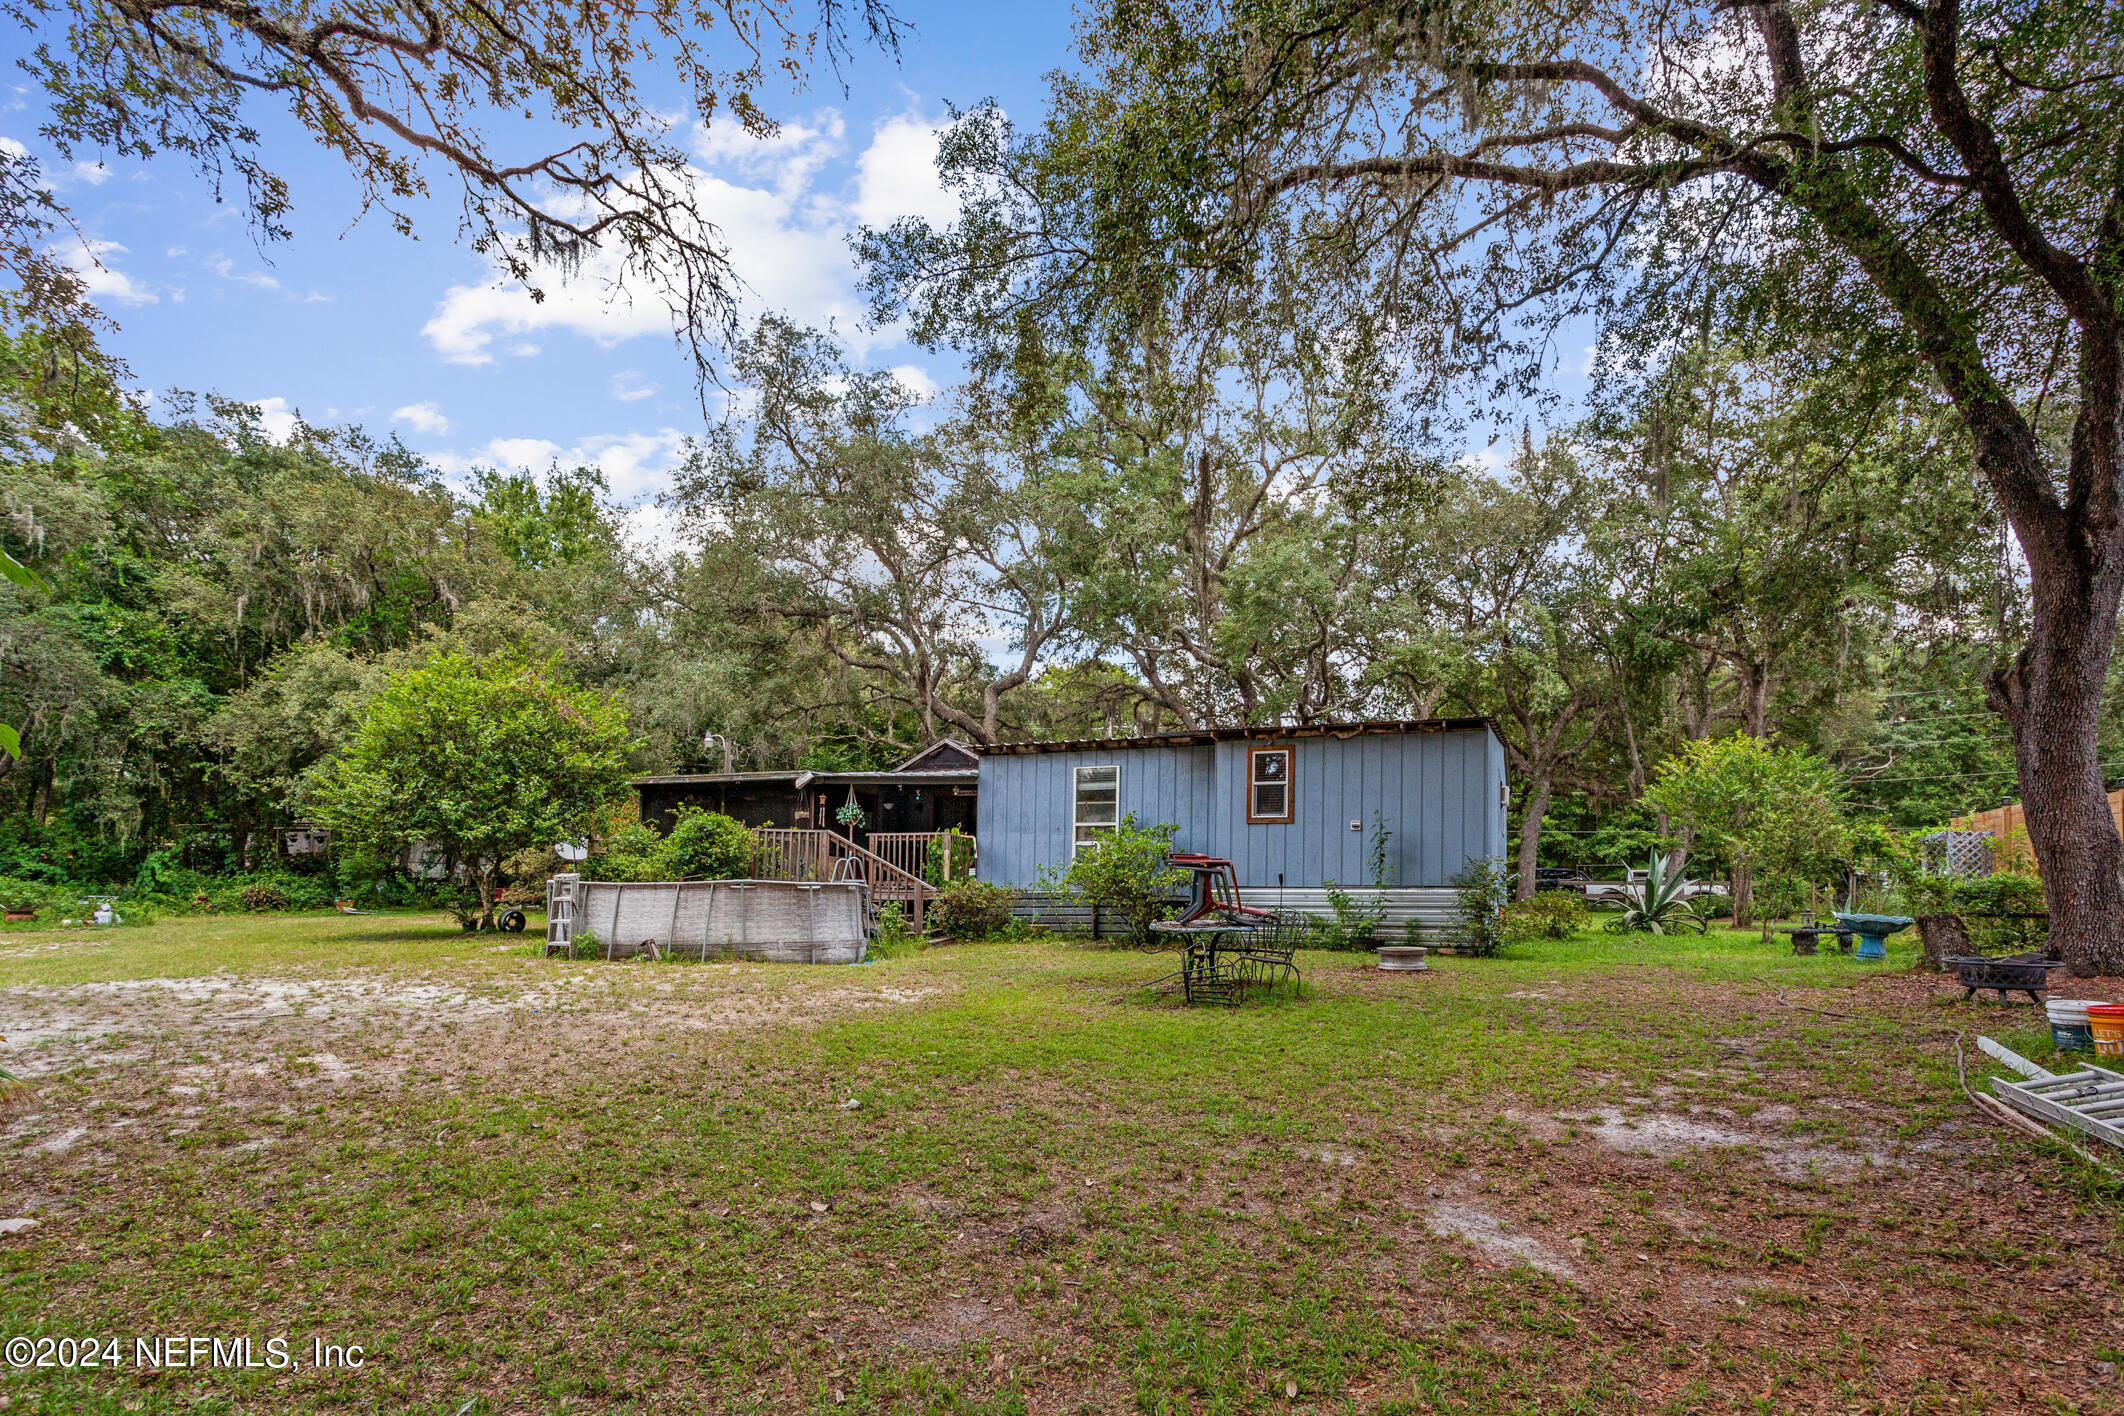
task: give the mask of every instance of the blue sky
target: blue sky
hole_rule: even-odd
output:
[[[148,391],[209,391],[263,405],[271,429],[299,412],[314,423],[358,422],[378,434],[393,432],[449,473],[477,464],[543,466],[550,460],[597,462],[623,500],[654,494],[685,436],[703,425],[689,362],[674,345],[661,303],[611,306],[589,282],[550,293],[542,307],[497,279],[489,263],[458,244],[454,200],[417,211],[418,241],[397,235],[377,213],[359,222],[355,188],[333,159],[261,104],[254,119],[275,143],[275,167],[294,182],[294,239],[259,248],[238,199],[220,204],[180,158],[59,165],[36,136],[43,99],[12,66],[0,134],[36,151],[104,263],[90,275],[98,302],[121,327],[112,344]],[[903,213],[948,217],[950,206],[935,183],[933,131],[950,101],[964,107],[993,96],[1017,117],[1035,119],[1044,106],[1045,73],[1070,61],[1072,16],[1067,7],[904,1],[899,10],[913,25],[898,63],[864,50],[846,70],[847,94],[829,72],[775,106],[784,133],[763,145],[730,128],[696,146],[740,274],[754,290],[753,311],[780,309],[810,323],[836,321],[862,358],[901,369],[916,386],[950,383],[956,368],[862,322],[845,235],[863,221],[882,226]]]

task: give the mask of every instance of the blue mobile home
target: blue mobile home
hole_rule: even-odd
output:
[[[1036,887],[1042,866],[1061,866],[1131,813],[1143,825],[1175,824],[1175,849],[1231,859],[1246,902],[1324,911],[1326,885],[1368,886],[1368,855],[1376,818],[1391,834],[1387,922],[1441,922],[1451,907],[1450,879],[1471,859],[1505,855],[1507,789],[1504,749],[1488,723],[1479,718],[1208,730],[1100,740],[1006,743],[983,749],[979,769],[981,876],[1017,888]]]

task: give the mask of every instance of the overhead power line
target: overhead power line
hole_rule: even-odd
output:
[[[2007,776],[2017,776],[2017,767],[1996,770],[1954,774],[1938,774],[1854,779],[1854,785],[1865,785],[1903,782],[1945,780],[1961,780]],[[2124,761],[2097,764],[2105,771],[2124,766]]]

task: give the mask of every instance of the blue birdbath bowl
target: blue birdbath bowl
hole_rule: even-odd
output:
[[[1839,913],[1835,916],[1840,925],[1858,935],[1855,958],[1863,960],[1886,960],[1885,937],[1900,931],[1914,924],[1915,920],[1910,917]]]

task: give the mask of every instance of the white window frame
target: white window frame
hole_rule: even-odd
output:
[[[1075,859],[1090,843],[1081,839],[1084,828],[1111,833],[1117,829],[1120,818],[1121,765],[1117,763],[1107,764],[1084,764],[1073,767],[1071,773],[1072,794],[1071,811],[1071,860]],[[1079,817],[1081,775],[1091,771],[1112,772],[1113,805],[1114,819],[1110,822],[1083,822]]]

